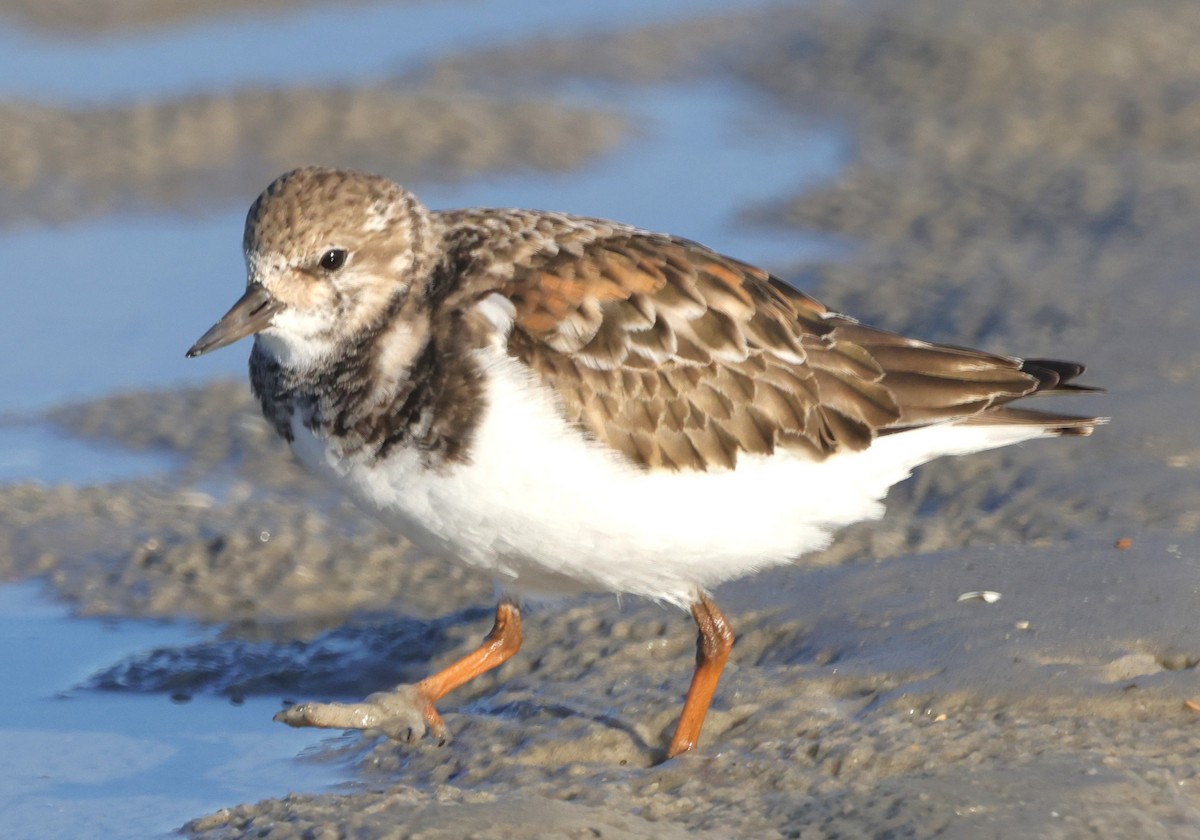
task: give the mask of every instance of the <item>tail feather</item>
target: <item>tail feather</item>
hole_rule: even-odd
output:
[[[1044,428],[1047,434],[1065,436],[1086,436],[1091,434],[1096,426],[1107,422],[1107,418],[1075,415],[1033,410],[1004,403],[985,410],[961,421],[965,425],[1010,426],[1014,425]],[[1048,359],[1023,359],[1021,363],[1020,371],[1037,379],[1037,386],[1025,396],[1049,396],[1082,393],[1102,393],[1103,389],[1076,384],[1072,381],[1085,371],[1085,366],[1076,362]]]
[[[993,357],[976,352],[935,345],[900,348],[910,356],[920,352],[939,355],[932,361],[944,363],[943,370],[921,358],[924,368],[919,374],[905,371],[914,364],[906,357],[879,353],[890,365],[884,381],[900,396],[903,412],[901,421],[878,432],[885,435],[940,423],[967,426],[997,426],[1041,428],[1048,435],[1086,436],[1108,419],[1102,418],[1033,410],[1012,405],[1013,401],[1033,396],[1059,396],[1104,392],[1099,388],[1077,384],[1072,381],[1084,372],[1085,366],[1076,362],[1048,359],[1016,359],[1009,357]],[[953,366],[962,359],[992,361],[992,365],[970,367],[964,372]]]
[[[1068,361],[1045,359],[1024,359],[1021,364],[1020,371],[1036,378],[1039,383],[1033,394],[1076,393],[1102,393],[1104,389],[1076,384],[1072,382],[1087,369],[1083,364]]]
[[[1086,436],[1091,434],[1097,425],[1101,425],[1107,422],[1108,418],[1083,416],[1039,411],[1005,405],[988,410],[963,420],[962,425],[1008,426],[1013,425],[1043,427],[1047,434],[1061,436]]]

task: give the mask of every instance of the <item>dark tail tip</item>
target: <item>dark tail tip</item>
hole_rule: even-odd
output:
[[[1087,369],[1082,363],[1049,359],[1026,359],[1022,361],[1021,371],[1034,377],[1039,381],[1036,393],[1061,393],[1065,392],[1086,393],[1103,393],[1103,388],[1074,384],[1072,381],[1082,374]]]

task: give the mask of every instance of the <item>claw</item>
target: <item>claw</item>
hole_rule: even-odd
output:
[[[444,726],[436,712],[417,686],[401,685],[394,692],[373,694],[360,703],[351,704],[329,703],[301,703],[282,710],[272,719],[290,726],[358,730],[362,731],[375,730],[397,740],[412,744],[418,742],[428,730],[440,737],[444,732]]]

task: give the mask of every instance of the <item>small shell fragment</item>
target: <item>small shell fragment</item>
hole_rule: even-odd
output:
[[[973,600],[980,600],[989,604],[994,603],[1000,600],[1002,596],[1000,592],[989,590],[984,590],[980,591],[971,591],[960,594],[957,598],[957,602],[961,602]]]

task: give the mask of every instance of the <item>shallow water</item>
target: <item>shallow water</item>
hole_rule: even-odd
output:
[[[28,423],[0,424],[0,482],[15,482],[33,479],[49,484],[67,482],[80,485],[99,484],[166,473],[178,466],[177,460],[161,452],[129,452],[75,438],[40,424]]]
[[[191,623],[75,618],[65,606],[49,601],[39,583],[0,585],[0,672],[10,676],[0,699],[0,810],[8,837],[148,837],[172,831],[189,815],[211,810],[232,802],[283,794],[298,786],[309,789],[326,788],[348,778],[342,767],[296,760],[297,753],[318,740],[313,734],[289,730],[269,723],[278,702],[270,698],[252,698],[237,706],[224,698],[200,695],[183,704],[164,696],[91,691],[76,688],[98,669],[148,648],[193,644],[214,632]]]

